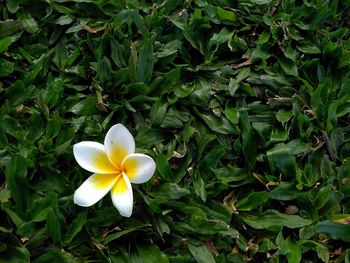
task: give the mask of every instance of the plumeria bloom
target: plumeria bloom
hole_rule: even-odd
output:
[[[104,145],[96,142],[89,141],[85,141],[78,143],[73,146],[73,153],[76,160],[81,167],[90,172],[94,173],[75,191],[74,198],[74,203],[80,206],[87,207],[92,206],[105,196],[110,190],[113,204],[122,216],[131,217],[133,206],[133,195],[131,183],[138,184],[147,182],[152,176],[156,167],[154,160],[150,157],[143,154],[135,153],[135,142],[133,137],[126,127],[121,124],[116,124],[109,129],[104,140]]]

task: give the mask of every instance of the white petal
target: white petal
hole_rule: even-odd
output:
[[[118,175],[114,174],[94,174],[87,179],[74,193],[74,203],[80,206],[86,207],[94,205],[96,203],[106,195],[112,188],[118,179]]]
[[[81,167],[93,173],[110,174],[117,172],[115,167],[111,163],[108,159],[103,145],[99,143],[90,141],[86,141],[75,144],[73,147],[73,153],[76,160]]]
[[[129,154],[124,160],[122,164],[122,169],[126,174],[132,183],[139,184],[147,182],[153,175],[155,171],[156,167],[154,160],[150,157],[146,155],[142,154]]]
[[[117,124],[112,126],[107,133],[104,141],[104,145],[108,158],[113,165],[118,169],[120,169],[123,159],[128,155],[135,152],[135,142],[133,137],[126,127],[121,124]]]
[[[132,187],[130,182],[126,175],[123,172],[123,176],[119,176],[118,180],[113,187],[113,188],[111,192],[112,201],[114,205],[122,216],[126,217],[130,217],[132,213],[133,205],[133,196]]]

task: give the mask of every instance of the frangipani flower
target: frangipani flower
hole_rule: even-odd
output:
[[[93,173],[75,192],[74,197],[74,203],[80,206],[87,207],[92,206],[105,196],[110,190],[113,204],[122,216],[131,217],[133,206],[133,195],[131,183],[138,184],[147,182],[152,176],[156,167],[154,160],[150,157],[143,154],[135,153],[135,142],[133,137],[126,127],[121,124],[116,124],[109,129],[104,140],[104,145],[96,142],[89,141],[85,141],[78,143],[73,146],[73,153],[76,160],[82,168]]]

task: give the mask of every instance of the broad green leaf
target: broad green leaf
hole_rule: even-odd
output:
[[[242,111],[241,113],[240,111],[240,124],[242,140],[242,151],[248,165],[249,169],[254,169],[256,161],[257,150],[255,144],[252,144],[253,141],[255,141],[253,130],[248,117],[248,113],[246,111]]]
[[[325,220],[327,221],[322,221],[317,223],[315,229],[317,233],[323,233],[329,235],[332,239],[341,240],[348,242],[350,242],[350,225],[346,224],[336,223],[329,220]]]
[[[10,13],[16,13],[19,8],[19,1],[17,0],[7,0],[6,2],[6,6]]]
[[[9,36],[17,32],[21,28],[22,24],[20,21],[14,20],[9,20],[11,19],[4,21],[0,21],[0,37],[4,37]]]
[[[153,244],[148,244],[150,245],[137,245],[137,249],[143,262],[146,263],[151,263],[156,262],[165,263],[169,262],[168,258],[159,248],[159,247]]]
[[[280,58],[279,59],[279,63],[281,67],[285,74],[297,77],[298,75],[298,69],[295,63],[291,59],[284,57]]]
[[[172,182],[174,180],[172,171],[171,170],[168,160],[166,156],[162,154],[159,154],[156,158],[157,171],[158,171],[160,176],[163,180]]]
[[[215,263],[215,260],[213,256],[208,250],[208,248],[204,245],[196,246],[189,243],[188,246],[189,250],[198,263]]]
[[[32,261],[34,263],[40,263],[53,262],[72,263],[75,261],[74,257],[66,252],[63,251],[56,248],[48,248],[45,253],[39,256],[39,257]]]
[[[227,119],[222,117],[220,118],[213,115],[198,113],[198,114],[208,126],[210,129],[218,133],[223,134],[237,134],[239,130],[236,126],[230,123]]]
[[[297,215],[290,215],[281,213],[275,210],[267,210],[266,212],[247,216],[242,218],[245,223],[256,229],[283,228],[281,227],[294,228],[300,228],[307,225],[309,225],[313,222],[311,220],[303,218]]]
[[[49,236],[52,238],[55,243],[60,243],[61,241],[61,226],[57,213],[54,209],[50,208],[48,208],[47,213],[46,226],[46,230]]]
[[[27,204],[29,189],[29,185],[27,177],[27,166],[26,161],[21,155],[17,154],[12,156],[10,161],[7,166],[5,172],[6,181],[9,189],[14,200],[16,204],[16,211],[21,215],[25,214],[27,208]]]
[[[87,218],[87,214],[86,212],[82,212],[77,215],[77,216],[73,221],[69,227],[69,228],[64,238],[64,243],[68,244],[72,242],[73,238],[82,230],[86,222]]]
[[[268,199],[270,194],[267,192],[253,192],[248,195],[248,196],[244,198],[239,200],[235,206],[237,209],[238,210],[245,211],[249,211],[259,207],[260,206],[267,202]]]
[[[137,59],[136,66],[136,73],[135,77],[136,81],[140,81],[145,83],[149,83],[151,81],[153,69],[155,61],[153,53],[153,47],[152,43],[150,39],[146,39],[142,42],[142,46],[140,48]]]
[[[0,78],[5,77],[9,75],[14,72],[15,63],[11,62],[7,60],[3,59],[0,58]]]
[[[300,247],[308,250],[311,249],[317,252],[318,256],[322,261],[327,263],[329,262],[330,254],[328,249],[327,246],[312,240],[300,240],[299,239],[298,244]]]

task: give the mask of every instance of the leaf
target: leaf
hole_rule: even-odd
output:
[[[291,59],[284,57],[283,57],[279,59],[279,63],[281,67],[285,74],[298,77],[298,69],[295,63]]]
[[[232,124],[225,118],[220,118],[213,115],[205,114],[198,113],[198,114],[208,126],[210,129],[218,133],[223,134],[238,134],[238,128]]]
[[[242,140],[242,150],[245,157],[245,159],[248,164],[249,169],[253,170],[255,168],[257,151],[255,144],[252,144],[255,140],[252,127],[248,118],[248,114],[246,111],[242,111],[241,113],[240,111],[240,126],[242,133],[241,132]]]
[[[199,263],[215,263],[215,260],[213,256],[208,250],[208,248],[204,245],[196,246],[189,243],[188,244],[188,248],[192,255],[196,260]]]
[[[235,206],[237,210],[245,211],[249,211],[259,207],[260,206],[267,202],[268,199],[270,194],[267,192],[253,192],[248,195],[248,196],[244,198],[239,200]]]
[[[292,115],[293,114],[289,111],[288,111],[281,109],[280,111],[279,109],[276,115],[276,119],[283,124],[284,123],[289,121]]]
[[[155,263],[153,262],[165,263],[169,262],[168,258],[167,257],[159,248],[159,247],[153,244],[148,244],[150,245],[137,245],[137,249],[142,259],[143,263]]]
[[[311,224],[312,222],[311,220],[303,218],[297,215],[290,215],[281,213],[275,210],[268,210],[265,212],[253,215],[250,215],[246,217],[242,218],[245,223],[256,229],[283,228],[281,227],[294,228],[300,228]]]
[[[0,78],[5,77],[11,74],[14,70],[14,68],[15,64],[12,62],[0,58]]]
[[[145,83],[149,83],[152,77],[153,68],[155,61],[154,55],[153,52],[153,46],[151,40],[147,39],[146,39],[142,42],[142,46],[140,48],[136,64],[136,73],[135,77],[136,81],[140,81]]]
[[[276,144],[273,148],[267,151],[267,155],[273,155],[278,153],[285,152],[289,153],[293,155],[299,155],[306,152],[311,150],[311,145],[312,144],[303,142],[299,139],[297,139],[289,142],[287,144],[283,143]]]
[[[71,107],[70,110],[72,113],[80,115],[89,115],[96,112],[97,110],[96,106],[98,102],[96,96],[90,96],[80,101]]]
[[[56,243],[60,243],[61,241],[61,226],[57,213],[54,209],[50,207],[50,208],[47,209],[47,213],[46,230],[48,234],[53,240]]]
[[[19,1],[17,0],[7,0],[6,2],[6,6],[10,13],[12,13],[12,14],[16,13],[19,8]]]
[[[219,45],[225,43],[226,43],[231,40],[232,37],[234,33],[233,31],[230,32],[225,26],[220,32],[216,33],[215,32],[211,38],[210,37],[209,44],[209,48],[215,45]]]
[[[111,234],[106,237],[103,243],[106,245],[110,242],[119,238],[130,233],[141,229],[149,225],[138,225],[140,226],[130,228],[123,230],[117,231],[119,232],[113,233]]]
[[[87,214],[86,212],[82,212],[77,215],[77,216],[73,221],[69,227],[69,228],[64,238],[64,243],[69,244],[71,243],[73,239],[83,228],[87,220]]]
[[[48,248],[46,252],[31,262],[36,263],[40,263],[55,262],[67,263],[71,263],[75,261],[73,257],[69,254],[61,250],[54,248]]]
[[[299,50],[306,54],[317,54],[321,53],[321,50],[315,45],[312,43],[302,42],[297,45],[298,50]]]
[[[317,252],[318,256],[322,261],[327,263],[329,262],[330,254],[327,247],[324,245],[315,241],[311,240],[300,240],[299,239],[298,244],[301,248],[309,250],[310,249],[314,250]]]
[[[98,61],[96,69],[97,74],[99,78],[102,83],[106,83],[106,82],[110,81],[111,77],[111,64],[109,60],[105,55],[103,58]]]
[[[195,189],[195,193],[201,198],[203,202],[206,202],[206,196],[207,196],[205,188],[205,183],[203,179],[200,175],[199,172],[195,171],[193,174],[192,179],[193,177],[193,185]]]
[[[20,215],[24,215],[27,207],[27,203],[29,190],[29,186],[27,178],[26,179],[27,173],[27,168],[26,161],[20,154],[14,154],[11,158],[6,168],[5,172],[6,180],[7,184],[12,196],[16,203],[16,210]]]
[[[350,225],[348,224],[342,224],[333,222],[329,220],[325,220],[327,221],[322,221],[317,223],[315,227],[315,231],[318,233],[323,233],[329,235],[332,239],[341,240],[348,242],[350,242]]]
[[[279,247],[278,254],[284,255],[286,256],[289,263],[299,263],[301,260],[302,254],[297,242],[288,236],[287,239],[283,239],[282,230],[278,235],[276,239],[276,243]]]
[[[232,124],[237,125],[239,122],[239,117],[240,115],[238,110],[234,108],[230,107],[227,105],[226,104],[225,110],[225,114],[227,118]]]
[[[176,200],[181,198],[190,194],[190,191],[187,189],[181,187],[176,184],[172,183],[164,183],[157,189],[149,193],[153,196],[157,198],[159,198],[165,201],[168,200]]]
[[[156,168],[159,173],[160,176],[163,180],[173,182],[174,180],[173,174],[170,167],[168,160],[166,156],[162,154],[159,154],[156,158]]]
[[[5,21],[0,21],[0,35],[1,39],[3,37],[9,36],[17,32],[21,28],[22,24],[20,21],[12,20],[7,20]]]
[[[261,5],[268,4],[273,1],[271,0],[249,0],[250,2],[256,4]]]

